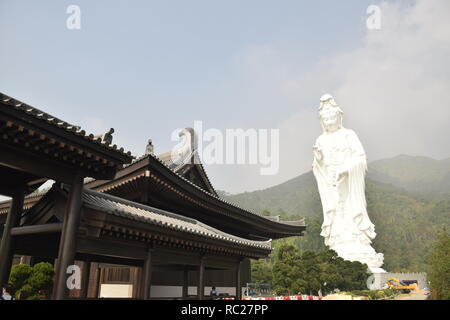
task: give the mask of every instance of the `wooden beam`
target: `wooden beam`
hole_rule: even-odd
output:
[[[60,161],[59,162],[36,154],[25,150],[10,146],[0,144],[0,152],[2,155],[0,160],[0,164],[22,171],[28,172],[39,177],[45,177],[70,184],[74,175],[70,174],[74,171],[73,167],[62,165]]]
[[[30,226],[16,227],[12,228],[10,232],[12,236],[28,235],[35,234],[46,233],[50,233],[61,232],[63,225],[63,223],[53,223],[49,224],[37,225]]]
[[[108,256],[112,258],[124,258],[124,260],[128,259],[132,259],[145,260],[146,258],[145,243],[135,242],[134,246],[128,241],[121,239],[113,239],[97,238],[89,239],[85,237],[81,236],[78,240],[77,245],[77,252],[84,254],[91,254],[99,256]]]
[[[77,252],[76,256],[76,260],[87,260],[91,261],[91,262],[107,264],[120,265],[134,267],[142,267],[143,265],[143,260],[129,259],[120,258],[116,257],[102,255],[98,255],[82,253]]]

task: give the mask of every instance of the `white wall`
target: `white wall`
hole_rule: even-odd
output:
[[[100,291],[100,297],[103,298],[130,298],[132,297],[133,289],[133,285],[131,284],[101,284]]]

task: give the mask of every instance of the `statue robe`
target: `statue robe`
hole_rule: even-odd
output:
[[[331,133],[324,132],[316,141],[315,147],[323,153],[322,159],[318,159],[315,155],[313,163],[313,172],[317,182],[323,209],[324,220],[322,226],[321,234],[325,239],[325,244],[333,249],[336,239],[345,236],[337,234],[344,232],[339,227],[333,229],[333,224],[338,220],[337,215],[345,216],[345,222],[341,222],[352,234],[348,236],[357,239],[360,244],[369,245],[376,235],[374,227],[367,214],[365,195],[365,174],[367,170],[367,162],[365,152],[355,132],[351,130],[341,127],[338,131]],[[330,170],[336,169],[332,163],[335,157],[342,158],[342,164],[337,167],[345,173],[344,178],[339,182],[333,180]],[[352,225],[348,226],[349,220]]]

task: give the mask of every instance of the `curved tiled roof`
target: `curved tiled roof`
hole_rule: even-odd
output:
[[[169,166],[161,159],[154,155],[149,155],[151,156],[180,178],[202,192],[208,196],[212,197],[227,205],[234,207],[244,212],[245,214],[258,217],[269,221],[274,222],[274,220],[250,211],[244,208],[243,208],[236,204],[223,199],[217,195],[211,193],[198,186],[178,173],[171,170]],[[280,221],[277,223],[290,225],[295,226],[305,226],[304,219],[297,221]],[[140,160],[142,160],[146,157],[141,157]]]
[[[217,196],[217,193],[213,186],[199,157],[197,150],[194,150],[184,157],[179,163],[172,161],[171,151],[155,156],[165,163],[168,168],[177,173],[178,173],[182,170],[184,166],[191,164],[193,159],[193,164],[199,166],[204,178],[207,181],[204,181],[207,186],[208,190],[206,191]]]
[[[220,240],[240,245],[268,250],[271,250],[271,240],[265,241],[259,241],[251,240],[228,234],[200,222],[194,219],[185,217],[174,213],[140,204],[107,194],[88,189],[85,189],[83,196],[83,201],[86,205],[94,207],[95,209],[131,219],[161,226],[179,231],[193,234],[208,238]]]
[[[24,201],[23,209],[25,210],[30,208],[44,196],[51,188],[51,187],[52,186],[41,189],[37,189],[31,193],[25,196]],[[7,200],[0,201],[0,214],[4,214],[8,213],[11,202],[11,200],[9,199]]]
[[[206,195],[215,199],[227,205],[238,209],[246,214],[246,215],[273,222],[290,226],[304,227],[305,223],[304,219],[296,221],[280,221],[274,217],[269,217],[263,216],[245,209],[234,203],[223,199],[217,195],[207,191],[202,188],[198,186],[194,183],[180,174],[171,169],[169,165],[164,161],[160,159],[157,155],[151,154],[145,154],[135,159],[132,162],[132,163],[124,165],[124,169],[125,168],[144,160],[148,158],[153,158],[178,177],[178,178],[191,185]],[[96,180],[95,179],[89,178],[84,179],[86,184]],[[39,196],[45,193],[48,190],[44,190],[35,195]]]
[[[267,217],[250,211],[232,202],[222,199],[218,194],[214,194],[202,188],[180,174],[172,169],[170,163],[168,163],[162,159],[158,155],[152,154],[145,154],[133,160],[131,164],[124,165],[124,169],[125,168],[145,160],[146,159],[151,158],[155,160],[162,165],[173,174],[183,181],[189,184],[206,195],[206,196],[211,197],[227,205],[235,208],[239,210],[245,214],[245,215],[268,221],[269,222],[275,222],[284,225],[290,226],[305,227],[305,223],[304,219],[296,221],[276,221],[271,217]]]
[[[0,92],[0,100],[2,103],[33,117],[61,129],[74,135],[82,138],[97,145],[110,151],[118,152],[120,154],[128,157],[132,159],[131,152],[125,152],[123,148],[118,148],[115,144],[111,146],[108,141],[104,141],[99,137],[95,138],[94,134],[88,134],[78,126],[73,125],[57,118],[36,108],[15,99]]]

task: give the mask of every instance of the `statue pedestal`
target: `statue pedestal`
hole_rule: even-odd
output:
[[[367,264],[371,273],[385,273],[386,271],[380,267],[383,265],[384,255],[381,253],[377,253],[374,249],[370,244],[360,242],[356,240],[345,241],[341,241],[337,240],[330,248],[334,250],[338,255],[345,260],[352,261],[358,261],[362,263]]]
[[[383,269],[378,267],[372,268],[369,267],[369,271],[374,274],[383,273],[385,273],[388,272]]]
[[[368,289],[373,290],[382,290],[385,285],[384,274],[386,274],[386,270],[379,268],[373,268],[375,269],[379,269],[383,272],[375,272],[370,268],[369,267],[368,273],[372,273],[372,276],[370,276],[367,282],[367,285]]]

